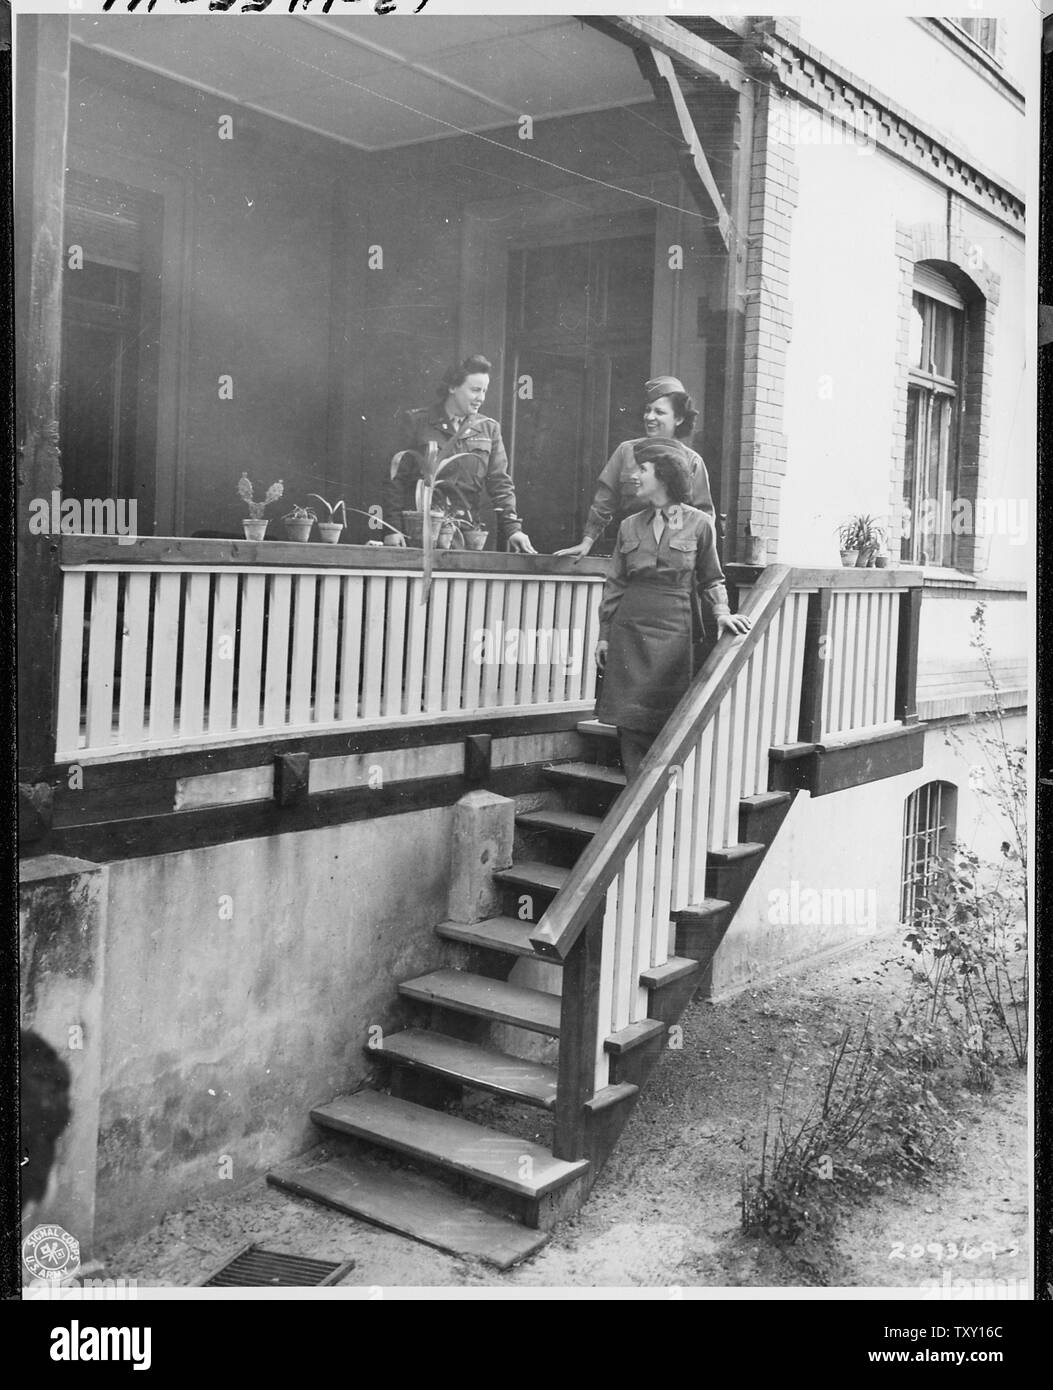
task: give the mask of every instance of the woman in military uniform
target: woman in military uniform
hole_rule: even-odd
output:
[[[496,512],[501,535],[512,552],[536,554],[518,515],[514,489],[498,422],[479,413],[490,382],[491,364],[484,356],[473,355],[447,370],[437,390],[438,401],[430,407],[403,411],[399,417],[400,442],[397,450],[412,449],[423,455],[429,441],[439,444],[439,459],[459,453],[469,454],[444,471],[440,482],[450,485],[475,517],[479,516],[485,492]],[[404,459],[395,477],[384,486],[383,508],[388,525],[399,526],[402,510],[412,510],[419,467],[410,459]],[[384,544],[405,546],[403,533],[387,530],[384,535]]]
[[[600,474],[582,538],[577,545],[555,552],[561,556],[572,556],[578,559],[588,555],[614,516],[617,522],[640,508],[632,473],[634,446],[652,440],[669,440],[679,449],[689,475],[689,504],[714,518],[714,508],[708,475],[703,459],[687,444],[693,435],[698,413],[683,385],[677,378],[667,375],[654,378],[645,383],[645,403],[643,412],[644,438],[625,441],[617,447]]]
[[[618,729],[623,767],[628,779],[633,779],[648,748],[685,692],[693,675],[694,602],[696,593],[715,620],[718,634],[742,635],[750,630],[750,618],[731,614],[715,545],[715,531],[711,517],[688,503],[690,480],[680,450],[669,441],[640,441],[634,446],[630,477],[639,509],[622,522],[601,602],[596,660],[603,679],[596,717]]]

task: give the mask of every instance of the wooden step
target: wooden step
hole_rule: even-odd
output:
[[[570,872],[569,868],[554,865],[540,861],[521,861],[504,870],[497,871],[492,876],[494,880],[512,887],[537,890],[548,893],[556,893],[562,887]]]
[[[737,863],[763,853],[768,847],[764,844],[759,842],[748,842],[708,851],[707,860],[708,864],[713,866]]]
[[[479,1259],[505,1270],[531,1255],[547,1241],[548,1236],[472,1204],[437,1179],[408,1169],[397,1170],[353,1156],[341,1156],[318,1165],[286,1164],[267,1175],[268,1183],[298,1196],[311,1199],[373,1224],[458,1256]]]
[[[384,1038],[380,1053],[384,1059],[466,1085],[547,1109],[556,1105],[557,1073],[555,1068],[517,1058],[494,1049],[483,1047],[428,1030],[410,1029]]]
[[[480,922],[468,924],[450,921],[440,924],[436,929],[437,934],[445,939],[461,942],[474,947],[538,959],[545,959],[547,964],[562,965],[562,960],[550,960],[538,956],[531,943],[530,935],[538,929],[536,923],[505,916],[498,916]]]
[[[603,723],[595,719],[578,722],[576,726],[578,732],[585,736],[599,738],[611,741],[617,744],[618,740],[617,727]]]
[[[648,988],[660,988],[693,974],[699,970],[699,963],[695,960],[672,956],[664,964],[641,971],[640,984]]]
[[[727,911],[731,905],[728,901],[716,898],[704,898],[697,903],[672,912],[672,919],[678,923],[685,922],[704,922],[712,919]]]
[[[626,779],[624,773],[617,769],[597,764],[581,762],[568,762],[545,765],[544,774],[554,782],[585,787],[598,788],[610,791],[620,791],[626,786]]]
[[[516,818],[516,823],[528,829],[562,832],[585,839],[590,839],[596,834],[603,822],[601,817],[588,815],[554,808],[520,814]]]
[[[588,1160],[565,1161],[556,1158],[540,1145],[422,1106],[367,1089],[338,1099],[310,1111],[315,1123],[503,1189],[532,1200],[565,1185],[588,1168]]]
[[[559,1036],[561,999],[555,995],[470,973],[453,970],[440,970],[399,984],[399,993],[405,997],[555,1037]]]
[[[607,1052],[617,1056],[649,1042],[666,1031],[666,1025],[659,1020],[645,1019],[632,1024],[608,1036],[604,1042],[604,1047]]]
[[[792,798],[789,791],[769,791],[740,798],[740,808],[750,811],[757,811],[764,810],[789,803]]]

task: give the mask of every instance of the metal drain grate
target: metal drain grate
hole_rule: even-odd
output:
[[[335,1284],[356,1265],[354,1261],[338,1262],[321,1260],[283,1252],[269,1251],[251,1243],[239,1251],[203,1281],[201,1287],[318,1287]]]

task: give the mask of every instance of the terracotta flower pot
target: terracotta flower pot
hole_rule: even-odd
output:
[[[254,541],[262,541],[265,537],[269,519],[263,518],[244,518],[243,523],[244,533],[247,540]]]
[[[334,544],[338,543],[341,534],[344,528],[342,523],[328,522],[319,522],[318,527],[322,540],[327,543]]]
[[[859,552],[852,550],[842,550],[840,554],[843,567],[856,567],[859,559]]]
[[[480,551],[484,549],[489,535],[488,531],[480,529],[464,531],[464,541],[467,549],[473,551]]]
[[[754,535],[746,537],[746,550],[745,563],[754,566],[764,566],[767,562],[767,542],[765,537]]]
[[[402,529],[409,546],[419,548],[423,547],[423,530],[424,516],[420,511],[402,511]],[[431,517],[432,533],[433,542],[437,542],[439,533],[444,519],[441,513],[432,513]]]
[[[285,519],[284,523],[287,537],[290,541],[299,542],[308,542],[314,523],[311,519],[292,520]]]
[[[451,523],[443,523],[435,539],[436,548],[443,550],[450,550],[453,546],[455,535],[455,529]]]

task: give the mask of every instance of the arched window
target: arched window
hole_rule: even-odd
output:
[[[922,263],[915,267],[909,342],[909,375],[903,497],[905,516],[910,520],[901,542],[901,558],[908,563],[948,566],[953,563],[953,536],[946,523],[954,500],[959,496],[958,461],[962,406],[962,374],[966,321],[966,303],[951,281]]]
[[[914,924],[925,910],[923,901],[933,882],[941,856],[949,850],[955,837],[957,789],[953,783],[934,781],[917,788],[905,801],[901,893],[901,920],[906,924]]]

